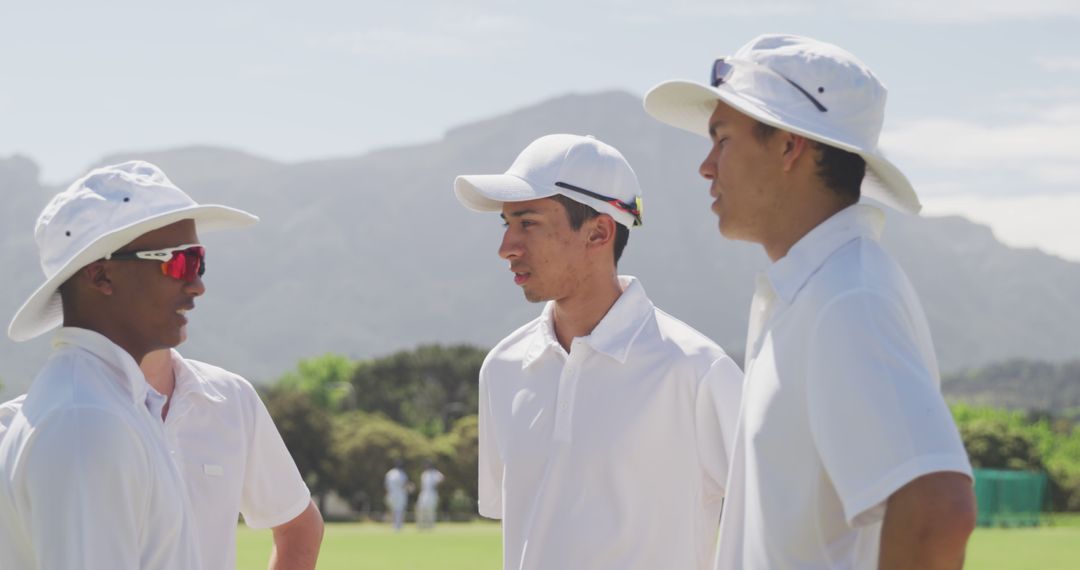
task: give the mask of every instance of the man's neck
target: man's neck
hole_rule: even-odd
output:
[[[158,392],[171,400],[175,387],[175,375],[173,367],[171,351],[166,349],[149,352],[142,360],[140,367],[149,385]]]
[[[136,363],[140,362],[146,354],[146,349],[142,346],[128,341],[128,335],[122,334],[122,331],[113,326],[112,322],[107,319],[96,319],[88,316],[77,314],[70,314],[65,311],[62,322],[62,326],[86,329],[97,333],[107,338],[131,356]]]
[[[583,287],[583,291],[575,296],[555,301],[553,320],[556,337],[563,349],[569,352],[572,339],[589,335],[619,298],[623,292],[615,274],[598,282],[595,286]]]
[[[771,261],[775,262],[786,256],[792,247],[815,228],[851,204],[834,197],[831,190],[825,189],[819,189],[815,192],[821,192],[826,194],[819,194],[816,199],[804,200],[799,204],[787,209],[788,214],[782,222],[773,224],[779,231],[762,243]]]

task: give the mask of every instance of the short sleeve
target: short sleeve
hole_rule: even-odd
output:
[[[240,508],[246,524],[253,528],[271,528],[287,523],[302,513],[310,505],[311,495],[297,467],[283,441],[267,409],[252,388],[245,383],[243,394],[254,411],[251,426],[250,442],[241,495]]]
[[[859,290],[841,296],[823,309],[809,339],[806,393],[810,428],[823,465],[843,505],[846,521],[855,527],[876,522],[884,515],[884,502],[898,489],[919,476],[942,471],[953,471],[971,475],[970,466],[956,427],[941,394],[926,330],[916,328],[914,316],[899,302],[878,292]]]
[[[481,516],[493,519],[501,519],[503,515],[503,462],[495,436],[490,398],[485,371],[486,366],[481,369],[479,381],[478,456],[478,511]]]
[[[24,483],[23,507],[36,556],[42,570],[136,569],[140,567],[140,546],[150,503],[148,493],[153,484],[149,462],[140,439],[122,419],[111,413],[96,408],[70,408],[51,415],[39,424],[23,452],[22,473],[18,476]]]
[[[738,416],[742,390],[743,374],[731,358],[725,355],[713,363],[701,381],[697,394],[695,423],[697,436],[698,453],[707,476],[706,487],[706,501],[718,500],[724,496]]]

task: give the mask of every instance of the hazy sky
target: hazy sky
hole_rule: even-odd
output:
[[[837,43],[862,58],[890,88],[883,147],[914,181],[929,213],[958,213],[989,224],[1006,244],[1033,246],[1080,262],[1080,53],[1078,0],[734,1],[679,0],[409,1],[201,1],[179,2],[0,0],[0,157],[18,153],[36,160],[49,182],[67,181],[109,152],[160,149],[189,144],[221,145],[284,161],[357,154],[377,148],[435,139],[449,127],[499,114],[558,95],[620,88],[639,94],[669,77],[703,80],[714,57],[730,53],[761,32],[798,33]]]

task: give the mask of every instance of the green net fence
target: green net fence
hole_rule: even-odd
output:
[[[974,469],[975,491],[978,507],[978,517],[977,522],[979,526],[1034,526],[1039,524],[1041,511],[1046,499],[1048,477],[1046,473],[992,469]]]

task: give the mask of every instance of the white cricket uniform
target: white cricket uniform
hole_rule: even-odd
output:
[[[167,442],[184,476],[191,502],[202,554],[202,567],[207,568],[235,568],[237,519],[241,513],[247,526],[254,528],[271,528],[289,522],[304,511],[310,503],[311,495],[267,410],[251,384],[242,377],[215,366],[184,358],[175,350],[171,352],[176,385],[164,425]],[[158,419],[165,398],[151,389],[148,403]]]
[[[163,424],[145,407],[148,385],[132,356],[105,337],[88,329],[61,328],[54,337],[54,349],[0,441],[0,569],[15,570],[139,569],[186,570],[200,567],[197,537],[183,479],[167,444]]]
[[[444,475],[436,469],[427,469],[422,473],[420,478],[421,488],[417,501],[417,508],[434,512],[437,507],[439,498],[437,489],[439,484],[444,480]]]
[[[892,493],[919,476],[946,470],[971,475],[966,452],[940,391],[938,370],[927,323],[915,293],[904,273],[878,243],[885,215],[871,206],[857,205],[841,211],[808,233],[760,277],[751,309],[744,394],[715,568],[725,570],[876,569],[885,503]]]
[[[191,503],[201,554],[201,568],[235,568],[237,516],[243,514],[245,522],[253,528],[269,528],[288,522],[304,511],[310,502],[310,494],[260,398],[251,385],[243,378],[217,367],[184,358],[175,350],[171,352],[176,383],[172,403],[165,424],[166,439],[183,475]],[[25,399],[25,395],[0,405],[0,439]],[[165,398],[150,387],[147,396],[147,406],[155,418],[160,417]]]
[[[406,508],[408,495],[406,487],[408,483],[408,478],[402,469],[394,468],[386,473],[384,482],[386,491],[387,505],[393,511],[398,512],[402,511]]]
[[[556,340],[552,319],[553,303],[548,303],[541,316],[508,336],[488,354],[480,373],[479,460],[479,512],[486,517],[503,519],[504,568],[516,570],[563,569],[615,570],[706,569],[714,558],[717,528],[728,469],[728,450],[734,431],[743,374],[714,342],[653,306],[636,278],[620,277],[623,293],[590,335],[573,339],[569,355]]]

